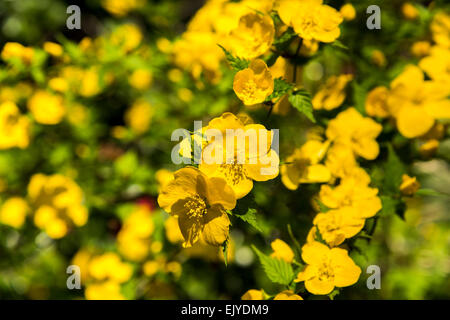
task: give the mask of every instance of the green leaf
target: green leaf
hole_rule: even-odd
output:
[[[248,210],[244,215],[236,214],[233,215],[248,223],[249,224],[260,233],[264,233],[262,225],[259,223],[256,214],[257,210],[252,208],[248,208]]]
[[[274,79],[274,88],[273,93],[266,98],[266,101],[270,101],[274,99],[280,98],[289,92],[294,86],[294,84],[288,82],[282,78],[278,78]]]
[[[402,176],[406,171],[405,167],[401,160],[395,152],[394,148],[389,143],[388,148],[388,157],[386,162],[384,166],[384,172],[385,174],[383,183],[383,187],[384,193],[389,194],[399,194],[399,188],[402,182]]]
[[[222,247],[222,249],[224,260],[225,266],[228,266],[228,238],[224,243]]]
[[[291,43],[297,36],[296,32],[291,28],[288,28],[281,36],[274,41],[274,45],[278,51],[283,51],[287,49]]]
[[[232,53],[219,44],[218,45],[224,52],[227,60],[232,68],[238,71],[248,68],[250,61],[248,60],[233,56]]]
[[[421,189],[416,192],[416,195],[421,196],[440,196],[449,197],[449,195],[432,189],[427,189],[423,188],[425,189]]]
[[[272,282],[283,285],[289,285],[293,280],[294,276],[294,272],[292,266],[285,261],[281,259],[276,259],[264,254],[260,251],[254,246],[252,244],[252,248],[258,257],[267,276]]]
[[[406,206],[403,200],[389,196],[381,196],[380,198],[382,202],[382,210],[376,215],[379,216],[388,216],[394,214],[399,215],[403,220],[406,207]]]
[[[292,106],[305,115],[309,119],[314,123],[316,123],[316,121],[313,114],[313,106],[311,101],[311,97],[309,93],[309,92],[304,89],[300,89],[291,93],[288,99]]]
[[[338,48],[344,50],[349,50],[349,48],[341,42],[339,40],[335,40],[331,45],[336,48]]]

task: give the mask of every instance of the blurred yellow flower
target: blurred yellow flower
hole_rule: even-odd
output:
[[[274,239],[276,240],[272,241],[271,245],[273,252],[271,255],[272,258],[280,259],[286,261],[287,263],[291,263],[293,261],[294,257],[294,253],[288,244],[283,241],[279,239]]]
[[[141,100],[137,100],[127,111],[125,115],[125,122],[135,133],[139,134],[143,134],[149,129],[153,115],[154,111],[152,106],[147,101]]]
[[[28,186],[28,196],[30,200],[30,204],[34,212],[34,221],[35,225],[42,229],[51,237],[56,239],[65,236],[71,227],[76,226],[82,226],[87,223],[88,215],[87,208],[82,204],[83,198],[83,193],[80,187],[74,181],[67,177],[58,174],[49,176],[41,174],[35,174],[32,177]]]
[[[339,24],[343,21],[342,15],[335,9],[327,5],[323,5],[321,0],[280,0],[279,2],[278,13],[282,21],[288,26],[292,26],[297,34],[302,38],[306,40],[310,40],[313,39],[322,42],[332,42],[340,36]]]
[[[435,124],[435,120],[440,119],[450,118],[450,99],[447,98],[450,93],[450,87],[441,82],[435,81],[425,81],[423,72],[417,66],[409,65],[404,70],[391,84],[391,89],[388,100],[389,111],[396,120],[398,129],[403,136],[407,138],[416,138],[428,132]]]
[[[434,16],[430,27],[433,37],[433,39],[438,45],[446,48],[450,48],[450,15],[443,12],[439,12]]]
[[[421,186],[416,177],[411,177],[405,174],[402,177],[402,182],[400,186],[400,190],[403,195],[407,196],[411,196],[415,194],[420,188]]]
[[[344,101],[346,97],[345,89],[348,83],[353,79],[353,75],[345,74],[346,75],[333,76],[329,77],[324,85],[321,86],[318,91],[313,98],[312,102],[314,109],[318,110],[323,109],[328,110],[332,110],[340,106]]]
[[[382,126],[370,118],[364,117],[354,108],[349,108],[337,115],[337,117],[329,122],[326,132],[326,136],[335,143],[346,145],[357,155],[369,160],[373,160],[377,158],[379,153],[379,146],[376,139],[382,130]]]
[[[43,45],[43,49],[48,53],[53,56],[58,57],[62,56],[63,52],[63,48],[60,44],[53,42],[46,41]]]
[[[416,57],[423,57],[429,54],[430,52],[431,46],[430,42],[426,41],[416,41],[411,48],[411,50],[412,54]]]
[[[4,46],[2,50],[1,55],[2,59],[6,61],[15,58],[17,58],[21,61],[26,64],[30,64],[32,61],[34,54],[33,48],[29,47],[26,47],[19,43],[15,42],[7,42]]]
[[[27,116],[21,115],[18,107],[13,103],[13,102],[7,101],[0,104],[0,150],[18,147],[22,149],[26,148],[29,144],[29,140],[30,122]]]
[[[133,271],[132,265],[121,261],[120,257],[116,253],[108,252],[101,255],[95,256],[90,260],[89,265],[89,275],[94,279],[98,281],[110,280],[116,283],[123,283],[127,281],[131,278]]]
[[[23,198],[17,197],[13,197],[8,199],[1,205],[0,210],[0,223],[3,224],[8,225],[15,228],[20,228],[24,224],[26,216],[29,210],[28,204]]]
[[[357,282],[361,273],[361,269],[357,266],[349,256],[346,250],[339,248],[329,248],[325,245],[317,241],[305,244],[302,248],[302,258],[307,264],[306,268],[299,273],[295,282],[300,282],[304,281],[306,289],[311,293],[317,295],[325,295],[331,293],[335,287],[344,287],[352,285]]]
[[[63,103],[63,99],[61,96],[52,94],[44,90],[37,90],[29,99],[27,104],[28,108],[31,112],[37,122],[43,124],[52,125],[57,124],[61,122],[66,112],[66,109]]]
[[[334,177],[342,178],[348,175],[348,172],[353,170],[358,165],[356,161],[354,153],[351,147],[345,144],[335,143],[328,149],[327,157],[325,163],[326,166],[330,171]]]
[[[127,53],[135,49],[140,45],[143,38],[140,28],[136,25],[131,23],[127,23],[120,26],[115,29],[110,36],[111,43],[121,48],[123,52]]]
[[[387,104],[389,93],[389,89],[383,86],[378,86],[370,91],[367,96],[365,105],[365,109],[368,115],[372,117],[376,117],[385,118],[389,116],[388,104]]]
[[[230,210],[234,208],[236,204],[236,198],[232,189],[227,185],[225,180],[221,178],[215,177],[210,178],[197,169],[192,167],[186,167],[175,172],[173,181],[163,188],[162,192],[158,195],[158,205],[170,214],[178,217],[179,226],[185,240],[183,247],[189,247],[199,240],[201,234],[208,244],[219,246],[223,244],[228,237],[230,221],[225,210]]]
[[[327,151],[330,142],[322,142],[314,140],[310,140],[304,144],[301,148],[295,149],[293,154],[286,158],[285,164],[282,164],[280,170],[283,184],[290,190],[296,190],[300,184],[307,183],[317,183],[328,182],[331,178],[331,174],[328,168],[324,165],[320,163]]]
[[[125,298],[121,292],[120,284],[113,281],[106,281],[99,283],[94,283],[87,285],[85,291],[85,295],[87,300],[124,300]]]
[[[415,5],[409,2],[407,2],[403,4],[401,9],[402,13],[405,18],[410,20],[414,20],[419,16],[419,12]]]
[[[236,73],[233,84],[233,90],[241,101],[246,105],[252,105],[264,102],[265,99],[273,92],[274,86],[274,81],[269,69],[264,61],[260,59],[256,59],[250,63],[249,67]]]
[[[345,19],[343,20],[349,21],[354,20],[356,16],[356,11],[354,7],[351,3],[346,3],[341,7],[339,11],[342,16]]]
[[[443,85],[450,87],[450,48],[446,48],[434,46],[430,49],[430,55],[421,59],[419,63],[419,67],[426,72],[427,75],[433,80],[442,82],[442,86]]]
[[[170,216],[165,220],[164,227],[165,225],[165,230],[166,238],[172,243],[179,243],[183,242],[184,239],[179,226],[178,222],[178,218],[174,216]]]
[[[141,8],[145,5],[146,1],[147,0],[102,0],[101,3],[102,5],[107,11],[116,16],[121,17],[126,15],[131,11]]]
[[[382,67],[386,66],[387,62],[387,61],[386,57],[382,51],[378,50],[373,50],[371,54],[371,61],[376,65],[380,67]]]
[[[131,86],[139,90],[143,90],[148,89],[152,82],[152,73],[150,70],[142,69],[136,69],[131,75],[129,79],[129,82]]]
[[[228,44],[232,52],[238,57],[251,60],[265,54],[270,48],[273,41],[275,30],[273,22],[270,16],[256,13],[248,13],[240,18],[238,27],[231,31],[227,44]]]

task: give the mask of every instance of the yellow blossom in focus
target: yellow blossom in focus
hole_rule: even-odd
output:
[[[379,153],[379,146],[376,139],[382,130],[382,126],[370,118],[364,117],[354,108],[350,108],[338,114],[336,118],[330,121],[326,133],[327,138],[335,143],[342,144],[353,150],[354,154],[362,157],[368,160],[373,160],[377,158]]]
[[[249,67],[236,73],[233,84],[233,90],[241,101],[246,105],[252,105],[264,102],[265,99],[273,92],[274,86],[274,81],[269,69],[264,61],[260,59],[256,59],[250,63]]]
[[[416,66],[409,64],[399,76],[391,82],[391,88],[388,100],[389,111],[396,120],[398,130],[405,138],[415,138],[424,134],[430,130],[438,119],[446,119],[450,118],[450,99],[447,98],[450,93],[450,87],[441,82],[424,80],[424,73]]]
[[[24,224],[27,213],[29,209],[27,202],[23,199],[19,197],[8,198],[1,206],[0,209],[0,223],[3,224],[8,225],[15,228],[20,228]]]
[[[4,46],[2,50],[1,55],[2,59],[6,61],[11,59],[16,58],[20,59],[23,63],[28,64],[30,64],[32,60],[34,53],[33,48],[24,46],[19,43],[15,42],[7,42]]]
[[[264,294],[263,290],[249,289],[243,296],[242,294],[241,300],[264,300]]]
[[[152,74],[150,70],[142,69],[136,69],[131,75],[129,79],[129,82],[131,86],[139,90],[143,90],[148,89],[152,82]]]
[[[29,118],[21,114],[19,109],[13,102],[7,101],[0,104],[0,150],[16,147],[23,149],[29,146],[29,139],[30,123]]]
[[[365,220],[361,218],[355,208],[351,207],[343,207],[336,210],[330,210],[325,213],[319,213],[314,219],[313,223],[319,231],[323,240],[331,247],[339,246],[344,240],[352,237],[361,231],[364,226]]]
[[[340,13],[344,19],[344,20],[349,21],[354,20],[356,16],[356,11],[354,7],[351,3],[345,3],[340,9]]]
[[[407,196],[411,196],[415,194],[420,188],[420,183],[418,182],[416,177],[411,177],[405,174],[402,177],[402,182],[400,186],[400,190],[403,195]]]
[[[216,130],[220,132],[224,138],[222,141],[211,141],[203,148],[202,159],[198,169],[210,177],[216,177],[224,179],[234,192],[237,200],[248,194],[253,189],[253,181],[266,181],[275,178],[279,172],[279,161],[278,154],[271,148],[272,144],[272,138],[271,134],[263,125],[255,124],[250,124],[244,125],[234,114],[227,112],[209,122],[208,126],[202,129],[206,132],[208,130]],[[227,139],[237,141],[234,145],[234,150],[227,150]],[[231,136],[226,133],[227,129],[234,129],[236,136]],[[260,142],[267,136],[267,141],[265,145]],[[242,142],[245,141],[245,146],[239,145]]]
[[[240,18],[238,27],[231,32],[228,40],[228,44],[234,54],[238,57],[251,60],[265,54],[270,48],[272,44],[275,31],[274,25],[271,17],[267,15],[261,15],[257,13],[248,13]]]
[[[228,237],[230,221],[225,210],[230,210],[234,208],[236,204],[236,198],[234,192],[226,183],[224,179],[216,177],[209,178],[196,168],[186,167],[175,172],[174,176],[174,180],[164,187],[158,198],[158,205],[170,214],[178,217],[179,226],[185,240],[183,247],[191,247],[199,238],[201,234],[207,243],[216,246],[222,245]]]
[[[279,0],[278,13],[281,19],[286,25],[291,26],[300,37],[306,40],[310,40],[313,39],[318,41],[327,43],[332,42],[340,36],[340,31],[339,26],[343,19],[342,15],[335,9],[327,5],[323,5],[321,0]]]
[[[323,109],[328,110],[332,110],[340,106],[344,101],[346,96],[345,89],[348,83],[353,79],[353,75],[346,75],[332,76],[328,78],[325,84],[320,87],[318,92],[315,95],[312,100],[313,107],[317,110]]]
[[[434,16],[430,27],[433,37],[433,39],[438,45],[446,48],[450,48],[450,15],[443,12],[439,12]]]
[[[43,49],[48,53],[53,56],[58,57],[62,56],[63,52],[63,48],[60,44],[52,42],[46,41],[43,45]]]
[[[152,106],[147,102],[143,100],[138,100],[132,105],[125,115],[125,122],[135,133],[139,134],[143,134],[149,129],[152,118],[154,112]]]
[[[293,261],[294,257],[294,253],[288,244],[283,241],[279,239],[274,239],[276,240],[272,241],[271,245],[273,252],[271,255],[272,258],[281,259],[287,262],[287,263],[291,263]]]
[[[69,229],[75,226],[82,226],[87,223],[88,215],[87,208],[82,205],[83,193],[80,187],[74,181],[67,177],[58,174],[49,176],[41,174],[35,174],[32,177],[28,186],[28,196],[30,200],[30,204],[34,212],[34,222],[36,226],[42,229],[51,237],[56,239],[65,236]]]
[[[27,104],[28,108],[31,112],[38,123],[50,125],[59,124],[57,123],[61,122],[66,112],[66,109],[63,103],[63,100],[61,96],[52,94],[44,90],[37,90],[29,99]]]
[[[303,298],[292,291],[290,290],[284,290],[276,295],[273,300],[303,300]]]
[[[418,10],[412,3],[408,2],[407,2],[403,4],[401,9],[402,11],[403,16],[407,19],[411,20],[415,20],[419,15],[419,11]]]
[[[323,143],[315,140],[310,140],[304,144],[301,148],[294,150],[293,154],[286,158],[286,164],[282,164],[280,170],[283,184],[290,190],[296,190],[300,184],[307,183],[317,183],[328,182],[331,178],[331,174],[328,168],[324,165],[320,163],[327,151],[329,144],[328,142]]]
[[[352,285],[357,282],[361,273],[361,269],[357,266],[349,256],[346,250],[339,248],[329,248],[325,245],[317,241],[305,244],[302,248],[302,258],[307,264],[304,270],[299,273],[295,282],[300,282],[304,281],[306,289],[311,293],[317,295],[325,295],[331,293],[335,287],[346,287]]]
[[[369,116],[376,117],[385,118],[389,116],[388,104],[387,104],[389,92],[389,89],[383,86],[379,86],[370,91],[367,96],[365,106],[366,111]]]

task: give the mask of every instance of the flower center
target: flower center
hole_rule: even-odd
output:
[[[204,199],[198,195],[194,195],[189,198],[188,199],[184,205],[184,206],[188,211],[187,210],[187,215],[190,219],[193,218],[199,218],[203,217],[206,213],[208,207]]]
[[[219,170],[224,174],[226,180],[234,185],[236,185],[241,181],[245,179],[246,179],[246,173],[245,169],[242,164],[239,164],[233,163],[231,164],[223,164],[221,165]]]
[[[318,269],[318,276],[320,280],[327,280],[331,278],[334,278],[334,273],[329,263],[325,262],[321,264]]]

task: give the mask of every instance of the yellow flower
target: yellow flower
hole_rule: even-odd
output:
[[[63,104],[63,100],[61,96],[52,94],[46,91],[42,90],[37,90],[30,98],[27,105],[29,109],[38,123],[50,125],[59,124],[57,123],[61,122],[66,112],[66,108]]]
[[[446,86],[450,87],[450,48],[446,48],[435,46],[430,49],[430,55],[422,59],[419,63],[419,67],[426,72],[429,77],[434,80],[442,82]]]
[[[81,96],[86,97],[90,97],[98,94],[101,90],[99,83],[99,71],[97,67],[92,67],[88,69],[83,71],[81,79],[81,84],[79,88],[79,92]]]
[[[248,13],[240,18],[238,27],[231,31],[227,44],[230,46],[232,52],[238,57],[251,60],[265,54],[270,48],[272,44],[275,31],[274,25],[272,19],[267,15],[263,15],[256,13]]]
[[[273,300],[302,300],[304,299],[300,296],[296,294],[291,290],[284,290],[276,295]]]
[[[19,109],[13,102],[8,101],[0,104],[0,150],[5,149],[16,147],[23,149],[29,146],[29,131],[30,123],[29,119],[25,116],[21,115]]]
[[[87,300],[124,300],[125,298],[121,292],[120,284],[113,281],[105,281],[105,282],[89,284],[85,290],[85,295]]]
[[[31,207],[35,210],[34,215],[34,222],[36,226],[42,229],[52,238],[61,238],[68,232],[69,228],[86,224],[88,217],[88,210],[82,205],[83,197],[83,193],[80,187],[72,180],[65,176],[59,175],[46,176],[42,174],[35,174],[32,177],[28,186],[28,193]]]
[[[342,178],[348,175],[348,173],[358,166],[355,156],[353,152],[352,148],[344,144],[334,143],[327,153],[327,158],[325,162],[326,167],[328,168],[334,177]]]
[[[137,25],[130,23],[126,23],[116,28],[111,35],[110,38],[111,43],[115,45],[120,47],[125,53],[129,52],[135,49],[140,45],[143,38],[141,31]]]
[[[43,49],[48,53],[53,56],[58,57],[62,56],[63,52],[63,48],[60,44],[52,42],[46,41],[43,45]]]
[[[400,186],[400,190],[403,195],[407,196],[411,196],[415,194],[420,188],[421,186],[416,177],[411,177],[405,174],[402,177],[402,183]]]
[[[430,52],[431,46],[430,42],[426,41],[418,41],[414,43],[411,49],[412,54],[417,57],[423,57],[429,54]]]
[[[128,216],[124,222],[122,227],[117,236],[118,248],[120,253],[126,258],[132,261],[141,261],[149,254],[151,242],[149,238],[154,230],[154,224],[151,215],[151,211],[145,206],[139,206]]]
[[[225,180],[217,177],[210,178],[197,169],[190,167],[186,167],[175,172],[174,178],[162,191],[158,197],[158,205],[170,214],[178,217],[179,226],[185,240],[183,247],[190,247],[202,236],[208,244],[219,246],[223,244],[228,237],[230,221],[225,210],[230,210],[234,208],[236,204],[236,198],[232,189],[227,185]]]
[[[382,209],[381,199],[377,196],[378,192],[378,189],[369,187],[370,178],[364,170],[360,168],[355,168],[353,174],[342,178],[340,184],[333,188],[328,185],[322,185],[319,195],[321,201],[327,208],[336,209],[346,207],[350,207],[355,208],[359,218],[368,218],[373,216]]]
[[[132,265],[121,261],[120,257],[115,253],[109,252],[98,256],[94,256],[89,262],[89,267],[88,271],[90,276],[94,279],[99,281],[110,280],[116,283],[123,283],[127,281],[131,278],[133,271]]]
[[[160,193],[162,188],[168,184],[168,183],[174,179],[174,175],[173,172],[166,169],[159,169],[155,174],[155,178],[157,182],[158,186],[158,193]]]
[[[184,241],[184,239],[179,226],[178,222],[178,218],[174,216],[169,216],[166,220],[164,224],[166,237],[171,243],[179,243]]]
[[[340,9],[340,13],[344,19],[344,20],[349,21],[354,20],[356,16],[356,11],[354,7],[351,3],[345,3]]]
[[[286,261],[287,263],[291,263],[293,261],[294,257],[294,253],[288,244],[287,244],[283,241],[279,239],[275,239],[271,244],[272,250],[274,251],[271,255],[272,258],[280,259]]]
[[[102,5],[107,11],[116,16],[121,17],[126,15],[131,11],[141,8],[145,4],[145,0],[102,0],[101,3]]]
[[[403,4],[401,9],[402,11],[403,16],[407,19],[411,20],[415,20],[419,15],[419,11],[418,10],[412,3],[407,2]]]
[[[433,40],[440,46],[447,48],[450,48],[450,15],[443,12],[438,12],[434,17],[430,27],[433,36]]]
[[[259,58],[251,62],[248,68],[240,71],[235,75],[233,85],[233,90],[242,102],[246,105],[252,105],[264,102],[265,99],[273,92],[274,86],[273,78],[265,62]]]
[[[306,243],[302,248],[302,259],[308,264],[303,271],[299,273],[295,282],[299,282],[304,281],[306,289],[311,293],[317,295],[325,295],[331,293],[335,287],[344,287],[352,285],[357,282],[361,273],[361,269],[357,266],[349,256],[346,250],[339,248],[329,248],[325,245],[318,242]]]
[[[419,150],[420,155],[424,158],[427,159],[428,159],[434,156],[436,153],[438,149],[440,144],[439,140],[435,139],[430,139],[420,145]]]
[[[336,210],[330,210],[325,213],[319,213],[314,219],[313,223],[319,231],[323,240],[331,247],[339,246],[344,240],[353,237],[363,229],[365,221],[356,211],[353,207],[343,207]]]
[[[327,137],[335,143],[337,143],[345,145],[352,149],[355,154],[368,160],[372,160],[376,159],[379,153],[379,146],[376,140],[377,136],[382,132],[382,126],[374,121],[370,118],[364,117],[354,108],[350,108],[340,113],[339,113],[337,117],[329,122],[326,132]]]
[[[389,112],[387,102],[389,93],[389,89],[383,86],[379,86],[370,91],[367,96],[365,106],[366,111],[369,116],[376,117],[385,118],[389,116]]]
[[[264,294],[263,290],[249,289],[243,296],[242,294],[241,300],[264,300]]]
[[[277,153],[271,148],[272,140],[271,134],[264,126],[257,124],[250,124],[244,125],[234,114],[226,112],[221,116],[210,121],[207,127],[203,128],[202,131],[207,132],[206,130],[211,129],[219,130],[223,137],[223,141],[211,141],[203,148],[202,161],[199,166],[200,171],[210,177],[218,177],[224,179],[234,192],[237,199],[241,198],[248,194],[253,188],[253,180],[258,181],[266,181],[274,178],[278,175],[279,169],[279,159]],[[227,150],[227,139],[235,142],[234,150]],[[226,129],[235,129],[237,137],[227,136]],[[240,132],[244,139],[240,140],[245,143],[245,148],[239,145],[235,140],[240,141],[239,137]],[[267,142],[265,146],[260,143],[264,137],[267,137]],[[213,150],[209,156],[208,153],[211,149]],[[218,151],[218,156],[214,153]]]
[[[331,174],[328,168],[324,165],[320,163],[327,151],[329,144],[328,142],[323,143],[315,140],[310,140],[304,144],[301,148],[295,150],[293,154],[286,158],[286,164],[281,165],[281,169],[280,170],[283,184],[290,190],[296,190],[300,184],[307,183],[315,183],[328,182],[331,178]]]
[[[302,39],[309,40],[313,39],[322,42],[332,42],[340,36],[339,24],[343,21],[342,15],[335,9],[327,5],[323,5],[321,0],[281,0],[278,9],[278,13],[283,23],[294,28],[295,31]]]
[[[346,96],[345,89],[348,83],[353,79],[353,75],[346,75],[332,76],[328,78],[325,84],[320,87],[318,92],[315,95],[312,102],[314,109],[318,110],[323,109],[328,110],[332,110],[340,106],[344,101]]]
[[[382,67],[386,66],[387,62],[386,57],[382,51],[378,50],[373,50],[371,54],[371,59],[374,64],[380,67]]]
[[[32,60],[34,53],[33,48],[24,46],[19,43],[15,42],[7,42],[4,46],[2,52],[1,51],[1,56],[4,61],[9,60],[13,58],[17,58],[21,60],[22,62],[26,64],[30,64]]]
[[[27,202],[23,199],[19,197],[13,197],[5,201],[0,208],[0,223],[16,228],[20,228],[24,224],[27,213],[29,210]]]
[[[129,79],[129,82],[131,86],[139,90],[143,90],[148,89],[152,82],[152,74],[150,70],[142,69],[136,69],[131,75]]]
[[[450,88],[443,83],[436,81],[425,81],[423,73],[417,66],[409,65],[405,69],[391,84],[391,89],[388,100],[388,105],[391,113],[396,120],[398,129],[402,135],[408,138],[416,138],[428,132],[435,124],[435,120],[440,119],[450,118],[450,99],[446,99],[450,92]]]
[[[143,100],[137,100],[127,111],[125,115],[125,121],[130,128],[138,134],[143,134],[148,130],[154,113],[153,108],[149,103]]]

